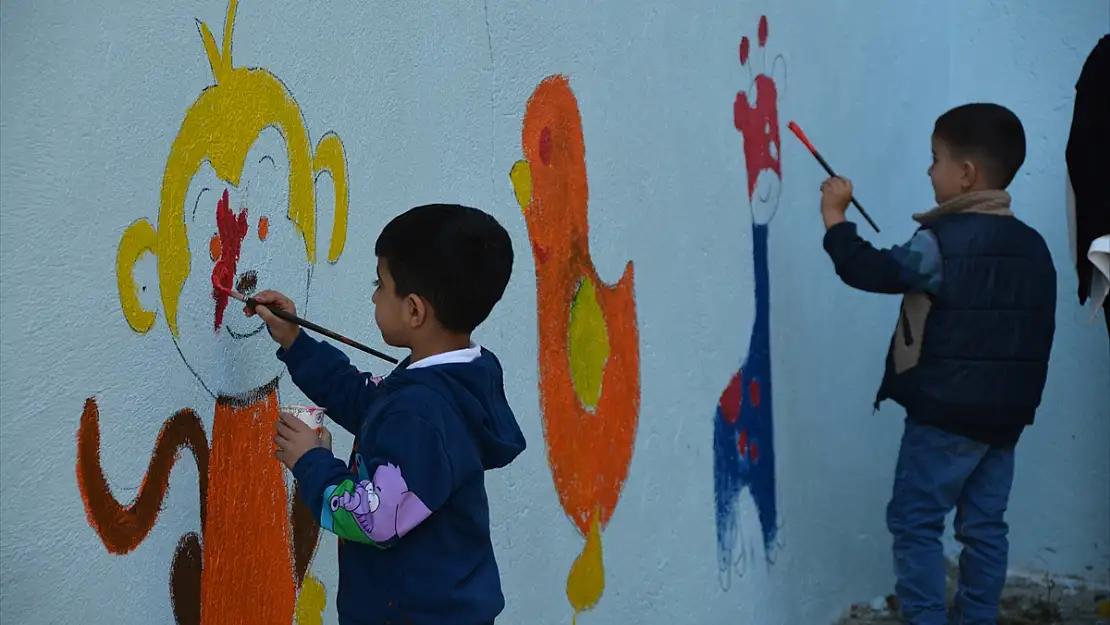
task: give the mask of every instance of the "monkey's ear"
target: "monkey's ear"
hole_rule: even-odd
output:
[[[158,234],[148,220],[141,219],[131,224],[125,231],[118,249],[116,266],[118,291],[122,310],[128,323],[136,332],[146,333],[153,327],[155,320],[155,312],[144,309],[139,299],[139,290],[134,278],[134,266],[144,253],[158,254]]]
[[[313,161],[314,178],[318,180],[321,173],[326,172],[330,174],[334,187],[335,206],[334,211],[334,223],[330,240],[328,255],[328,263],[336,263],[344,249],[347,235],[349,204],[349,195],[345,151],[341,140],[335,133],[326,133],[316,145]]]

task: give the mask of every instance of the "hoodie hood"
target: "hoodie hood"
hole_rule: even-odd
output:
[[[384,380],[387,385],[397,387],[410,384],[422,384],[436,389],[455,406],[475,443],[484,469],[496,469],[506,466],[526,449],[526,441],[504,393],[503,370],[496,356],[483,348],[479,357],[470,362],[457,362],[410,369],[411,360],[407,358]]]

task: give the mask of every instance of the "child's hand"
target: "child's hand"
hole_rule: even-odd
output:
[[[851,180],[840,177],[829,177],[821,186],[822,197],[821,202],[821,210],[826,226],[830,227],[845,220],[844,215],[851,200],[853,191]]]
[[[319,433],[318,435],[322,446],[330,450],[332,449],[332,436],[329,430],[325,427],[321,426],[319,429]]]
[[[274,440],[278,448],[275,452],[275,457],[291,470],[300,458],[310,450],[319,447],[324,447],[323,435],[318,433],[294,415],[284,412],[279,412],[279,420],[276,426],[277,433]],[[328,446],[330,449],[330,433],[328,433]]]
[[[255,295],[253,299],[260,304],[266,304],[267,306],[243,307],[247,318],[256,314],[261,317],[268,327],[269,335],[284,349],[288,349],[298,336],[300,329],[296,324],[283,320],[272,313],[267,307],[268,306],[279,308],[291,314],[296,315],[295,304],[288,298],[279,292],[268,290]]]

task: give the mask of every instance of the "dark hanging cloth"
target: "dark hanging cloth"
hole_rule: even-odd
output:
[[[1077,83],[1072,123],[1066,150],[1066,163],[1075,198],[1076,269],[1078,276],[1078,295],[1081,306],[1089,299],[1094,267],[1086,257],[1093,240],[1110,233],[1110,33],[1101,38],[1086,60]],[[1108,315],[1107,323],[1110,328],[1110,296],[1104,303],[1104,314]]]

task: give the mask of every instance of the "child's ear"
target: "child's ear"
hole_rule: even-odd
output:
[[[964,191],[975,187],[982,173],[974,162],[970,160],[963,160],[961,163],[961,186]]]
[[[411,327],[416,328],[422,325],[425,321],[429,311],[427,304],[422,298],[415,294],[409,294],[406,298],[405,304],[406,305]]]

